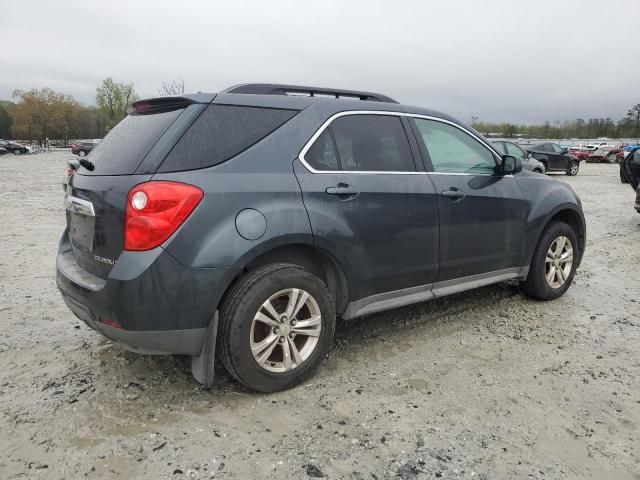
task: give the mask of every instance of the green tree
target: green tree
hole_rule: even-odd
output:
[[[0,105],[0,138],[4,139],[11,138],[11,131],[12,119],[9,113],[6,108],[2,105]]]
[[[11,132],[14,138],[33,140],[37,139],[41,144],[45,138],[64,140],[66,144],[72,138],[96,138],[102,134],[95,129],[96,121],[96,110],[82,105],[71,96],[56,92],[48,88],[25,91],[18,90],[14,91],[14,97],[20,98],[18,102],[10,111],[12,123]]]
[[[630,108],[626,116],[626,118],[630,123],[633,127],[633,136],[640,137],[640,103]]]
[[[48,88],[40,89],[32,89],[28,91],[16,90],[12,93],[14,98],[19,98],[17,105],[11,112],[12,118],[12,123],[11,132],[14,137],[32,140],[37,139],[42,143],[45,138],[52,137],[52,133],[57,128],[55,114],[55,105],[63,95],[59,94]]]
[[[517,126],[509,123],[505,123],[502,127],[502,133],[505,138],[512,138],[515,134],[517,131]]]
[[[96,100],[98,107],[99,122],[104,134],[112,128],[126,116],[127,108],[138,98],[131,83],[127,84],[114,81],[110,76],[102,81],[101,85],[96,88]]]

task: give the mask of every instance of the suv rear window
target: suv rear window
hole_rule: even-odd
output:
[[[166,172],[199,169],[219,164],[239,154],[267,136],[277,129],[295,115],[299,111],[282,109],[221,105],[214,104],[207,107],[182,137],[167,156],[157,172]]]
[[[130,114],[119,123],[91,150],[90,159],[96,168],[92,172],[82,168],[81,174],[86,175],[122,175],[134,173],[147,154],[169,126],[177,119],[184,109],[171,110],[160,113]],[[88,143],[82,143],[87,146],[93,145]]]

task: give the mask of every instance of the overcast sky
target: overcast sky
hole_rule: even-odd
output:
[[[162,81],[183,78],[188,92],[215,92],[237,83],[258,82],[288,83],[379,91],[406,103],[442,110],[468,122],[473,114],[482,120],[527,123],[597,116],[623,117],[630,106],[640,102],[640,0],[547,0],[329,1],[256,1],[64,0],[3,0],[0,29],[0,99],[11,99],[12,90],[48,87],[72,95],[84,103],[95,103],[95,88],[107,75],[124,82],[133,82],[140,97],[155,96]]]

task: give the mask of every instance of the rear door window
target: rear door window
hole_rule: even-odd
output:
[[[553,152],[556,153],[563,153],[564,151],[564,149],[558,145],[556,144],[548,144],[550,145]]]
[[[118,175],[133,174],[147,154],[166,130],[178,117],[185,109],[177,109],[170,111],[163,111],[159,113],[131,114],[127,116],[119,123],[92,149],[89,157],[95,167],[93,171],[82,169],[79,173],[86,175]],[[83,146],[93,146],[86,142]]]
[[[534,147],[536,150],[544,152],[551,152],[552,150],[550,146],[550,144],[542,144],[535,147]]]
[[[219,164],[232,158],[255,144],[270,134],[294,116],[299,111],[293,110],[212,104],[208,106],[189,128],[167,156],[157,172],[166,172],[199,169]]]
[[[388,115],[362,114],[340,116],[334,120],[323,132],[304,155],[305,160],[313,169],[321,171],[329,171],[334,170],[368,172],[416,172],[415,164],[407,136],[401,120],[398,116]]]
[[[306,154],[305,159],[313,169],[323,171],[335,171],[340,169],[337,153],[329,129],[325,129],[322,133],[316,140]]]
[[[347,171],[360,171],[383,172],[387,171],[412,172],[416,170],[408,139],[400,118],[396,116],[359,114],[342,116],[333,121],[330,128],[334,137],[342,170]]]

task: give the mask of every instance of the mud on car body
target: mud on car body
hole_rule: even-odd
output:
[[[331,347],[336,318],[349,319],[509,279],[520,279],[524,293],[543,300],[556,299],[568,289],[585,250],[585,223],[580,201],[569,185],[523,170],[519,158],[501,154],[475,130],[442,113],[399,104],[387,96],[365,92],[283,85],[247,84],[221,92],[136,101],[129,115],[97,145],[66,183],[67,226],[61,238],[57,262],[57,284],[69,308],[84,322],[126,349],[142,353],[191,355],[194,377],[205,385],[212,382],[214,360],[218,357],[234,378],[259,391],[276,391],[296,385],[313,374]]]

